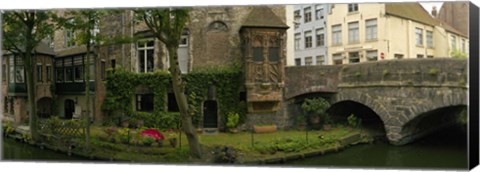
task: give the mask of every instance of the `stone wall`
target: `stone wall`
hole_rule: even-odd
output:
[[[360,103],[372,109],[382,120],[389,140],[395,144],[404,144],[410,142],[414,139],[434,130],[450,124],[447,120],[440,120],[435,123],[419,122],[431,118],[435,119],[439,118],[452,119],[459,112],[458,108],[454,108],[450,116],[436,111],[440,109],[467,106],[467,80],[468,72],[466,59],[437,58],[439,59],[411,59],[383,61],[372,63],[364,63],[336,66],[320,66],[286,67],[285,102],[286,110],[290,116],[289,124],[293,123],[294,117],[291,113],[299,113],[299,101],[309,94],[315,93],[321,96],[327,96],[333,94],[329,101],[333,104],[345,101],[352,101]],[[417,127],[424,127],[422,131],[411,129]]]

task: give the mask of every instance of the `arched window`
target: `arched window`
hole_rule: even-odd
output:
[[[208,31],[220,31],[224,32],[228,31],[228,27],[227,26],[224,22],[219,21],[215,21],[211,23],[208,28]]]

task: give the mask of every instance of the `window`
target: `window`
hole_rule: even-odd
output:
[[[56,81],[57,82],[59,83],[64,81],[64,77],[63,64],[63,59],[59,59],[55,61],[55,65]]]
[[[137,43],[138,57],[138,72],[143,73],[149,72],[153,72],[154,64],[154,41],[152,40],[144,40],[146,41],[141,41]]]
[[[457,48],[456,43],[456,37],[453,35],[451,35],[451,48],[452,50],[456,50],[456,46]]]
[[[466,53],[466,43],[465,39],[462,39],[461,42],[461,49],[463,53]]]
[[[352,22],[348,24],[349,30],[349,43],[358,43],[359,41],[359,23],[357,22]]]
[[[177,105],[176,99],[174,93],[168,93],[168,97],[167,95],[168,100],[167,105],[168,105],[167,109],[168,107],[168,112],[179,112],[178,103]]]
[[[394,58],[397,59],[403,59],[404,55],[402,54],[394,54]]]
[[[280,46],[278,41],[276,40],[271,40],[270,42],[269,40],[268,54],[268,58],[269,62],[278,62],[280,59]]]
[[[310,31],[306,31],[305,34],[305,48],[311,48],[312,46],[312,32]]]
[[[332,28],[332,44],[335,45],[341,45],[342,43],[341,27],[340,23],[339,25],[333,25]]]
[[[338,54],[333,54],[332,57],[334,63],[332,64],[337,65],[343,64],[343,61],[342,56],[339,52]]]
[[[6,81],[6,66],[4,63],[2,66],[2,81]]]
[[[423,29],[417,28],[416,29],[415,33],[416,35],[416,45],[419,46],[423,46]]]
[[[305,8],[304,9],[304,23],[307,23],[311,21],[312,20],[311,7],[307,7]]]
[[[427,55],[427,58],[434,58],[434,56],[432,55]]]
[[[426,31],[426,38],[427,48],[432,48],[434,47],[433,42],[433,32],[431,31]]]
[[[348,10],[349,14],[350,12],[354,12],[358,11],[358,4],[348,4]]]
[[[324,46],[325,37],[324,34],[324,29],[322,28],[320,28],[316,30],[316,45],[317,47],[322,46]]]
[[[295,50],[299,50],[300,49],[300,45],[301,37],[300,33],[296,33],[294,38],[294,42]]]
[[[83,56],[76,56],[75,55],[73,64],[74,66],[74,81],[77,82],[84,82],[84,64],[83,60],[84,60]]]
[[[295,58],[295,65],[297,66],[301,66],[301,59],[299,58]]]
[[[377,38],[377,19],[369,19],[371,20],[366,20],[366,27],[365,25],[366,29],[366,40],[368,41],[372,40],[376,40]]]
[[[263,43],[263,39],[259,37],[258,37],[254,39],[252,53],[252,57],[254,62],[262,62],[264,61],[263,52],[263,48],[264,44]]]
[[[424,55],[422,54],[417,54],[417,58],[424,58]]]
[[[360,52],[352,52],[350,53],[349,54],[349,63],[356,63],[360,62],[359,53]]]
[[[299,20],[301,19],[300,10],[296,10],[295,12],[294,10],[294,18],[295,28],[298,28],[299,27],[300,21]]]
[[[117,60],[113,59],[111,61],[111,67],[113,70],[116,66],[116,61]]]
[[[312,65],[312,58],[310,55],[309,57],[305,57],[305,64],[306,66],[311,65]]]
[[[316,65],[320,65],[324,64],[325,60],[325,59],[324,55],[318,55],[320,56],[316,56]]]
[[[100,69],[101,71],[101,79],[104,80],[105,78],[105,74],[106,62],[102,60],[101,63]]]
[[[154,98],[153,94],[137,94],[136,97],[136,110],[138,111],[149,112],[153,111],[153,108]]]
[[[180,39],[179,43],[179,47],[187,47],[188,45],[188,41],[189,43],[188,38],[188,31],[183,31],[181,36]]]
[[[65,82],[73,82],[74,74],[72,63],[72,58],[65,58],[64,61]]]
[[[377,61],[378,59],[378,54],[377,50],[373,50],[375,51],[368,51],[366,52],[366,56],[368,61]]]
[[[46,79],[47,81],[51,81],[51,67],[52,66],[48,65],[46,67]]]
[[[75,34],[73,29],[65,29],[65,47],[71,47],[76,45],[75,40],[76,42],[75,38],[76,40],[76,34]],[[71,24],[73,24],[74,20],[75,19],[69,19],[67,22]]]
[[[42,71],[42,65],[41,64],[37,64],[37,82],[43,82]]]
[[[322,5],[316,5],[315,8],[316,8],[315,12],[316,20],[324,19],[324,10]]]
[[[24,83],[25,81],[25,73],[22,59],[19,57],[15,56],[11,56],[9,59],[9,68],[10,78],[9,76],[10,83]]]

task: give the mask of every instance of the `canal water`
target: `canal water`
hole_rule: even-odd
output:
[[[3,145],[2,154],[2,161],[27,161],[44,162],[48,161],[49,162],[73,162],[86,161],[90,159],[75,156],[70,156],[64,153],[56,152],[51,150],[43,149],[27,144],[21,143],[9,138],[2,138],[2,147]]]
[[[402,146],[393,146],[383,141],[377,141],[372,144],[356,145],[337,153],[333,153],[313,158],[280,164],[277,166],[304,167],[323,167],[376,168],[387,168],[430,169],[467,169],[467,138],[466,133],[461,127],[454,127],[443,130],[419,140],[414,143]],[[89,161],[86,158],[71,156],[61,153],[32,146],[14,141],[10,139],[3,139],[3,152],[2,157],[4,161],[43,161],[70,162]]]
[[[289,163],[284,165],[293,166],[316,167],[324,167],[375,168],[388,169],[393,168],[400,169],[404,168],[409,169],[457,169],[464,170],[468,168],[467,153],[467,135],[464,129],[459,126],[454,126],[429,135],[413,143],[402,146],[394,146],[385,141],[377,141],[372,144],[357,145],[348,148],[338,153],[334,153]]]

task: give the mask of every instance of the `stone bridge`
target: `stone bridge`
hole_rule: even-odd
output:
[[[334,66],[315,66],[287,67],[285,71],[286,75],[284,96],[288,105],[292,104],[293,100],[305,98],[305,95],[312,94],[329,95],[332,106],[347,101],[351,101],[362,104],[374,111],[382,121],[388,138],[392,144],[400,145],[408,143],[417,138],[443,127],[454,123],[458,113],[467,106],[468,76],[467,59],[439,58],[435,59],[415,59],[393,60]]]

